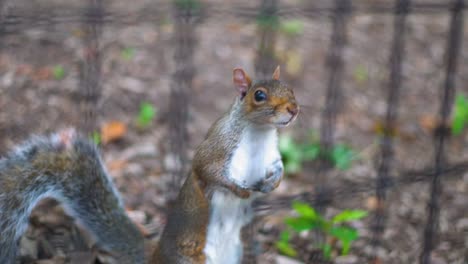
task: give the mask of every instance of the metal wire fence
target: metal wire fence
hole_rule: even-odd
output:
[[[189,137],[188,129],[190,100],[192,91],[192,80],[196,74],[193,54],[198,47],[196,29],[203,23],[210,23],[210,19],[228,16],[244,21],[253,21],[258,24],[259,40],[254,64],[257,77],[266,77],[276,66],[274,53],[277,35],[275,24],[280,18],[297,17],[311,20],[328,18],[332,24],[326,62],[327,78],[325,102],[321,117],[320,130],[320,143],[323,150],[330,150],[334,144],[334,134],[340,102],[343,97],[343,79],[345,63],[343,53],[347,44],[348,20],[351,15],[372,14],[393,14],[393,39],[389,55],[386,112],[379,141],[379,154],[375,182],[327,182],[327,176],[332,167],[328,158],[321,158],[314,179],[314,189],[298,195],[256,201],[255,208],[259,215],[289,208],[292,200],[308,201],[321,210],[333,203],[348,199],[362,193],[375,194],[379,202],[372,223],[373,238],[371,243],[377,248],[381,243],[388,212],[385,205],[388,191],[402,186],[424,182],[430,183],[430,197],[427,203],[427,215],[422,242],[419,263],[425,264],[430,263],[430,255],[435,246],[438,219],[441,205],[439,201],[443,180],[459,177],[468,170],[468,162],[451,163],[446,160],[446,147],[450,134],[448,125],[455,92],[455,77],[462,47],[464,11],[466,7],[464,0],[442,1],[414,1],[406,0],[384,1],[353,1],[349,0],[313,1],[298,6],[290,5],[274,0],[260,0],[257,6],[247,6],[235,3],[225,4],[192,0],[180,0],[152,3],[140,10],[125,13],[107,8],[103,0],[89,0],[86,6],[62,7],[58,6],[39,10],[18,7],[11,1],[2,0],[0,4],[0,41],[5,36],[34,28],[48,27],[65,23],[81,24],[86,34],[84,40],[85,51],[79,68],[80,80],[80,110],[84,115],[82,130],[88,132],[93,131],[101,93],[102,55],[99,44],[105,26],[137,25],[144,22],[153,23],[163,21],[168,13],[172,14],[174,24],[173,41],[175,49],[173,58],[175,67],[172,78],[168,115],[170,135],[168,147],[173,154],[177,165],[172,172],[171,197],[175,194],[187,169],[188,159],[187,148]],[[430,15],[449,11],[451,17],[450,28],[446,38],[445,59],[445,80],[441,87],[440,106],[438,122],[433,138],[433,162],[420,170],[402,171],[392,175],[392,168],[395,157],[394,143],[402,83],[402,65],[406,57],[405,48],[407,17],[412,14]],[[380,263],[376,255],[373,263]]]

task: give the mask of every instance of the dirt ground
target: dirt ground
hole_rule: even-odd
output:
[[[99,39],[102,55],[101,97],[97,106],[97,126],[104,126],[114,120],[126,125],[128,131],[118,140],[102,145],[103,158],[124,200],[130,216],[142,228],[149,241],[155,241],[165,223],[167,184],[171,177],[167,169],[171,156],[164,147],[168,139],[167,111],[174,67],[173,22],[169,16],[161,21],[142,21],[128,25],[106,24]],[[78,65],[83,58],[85,33],[80,23],[65,22],[52,25],[34,25],[0,37],[0,156],[30,135],[48,133],[70,126],[78,126],[84,117],[79,108],[77,97],[80,87]],[[346,143],[358,153],[359,157],[347,171],[330,171],[326,181],[370,182],[375,180],[379,146],[375,128],[385,116],[388,78],[388,64],[393,28],[393,16],[380,14],[360,14],[351,16],[347,24],[348,43],[343,54],[345,69],[335,133],[335,142]],[[447,35],[449,28],[449,15],[445,12],[436,12],[429,15],[412,15],[408,17],[405,55],[403,63],[403,80],[398,111],[398,133],[395,144],[395,157],[391,170],[395,177],[402,171],[427,168],[433,164],[434,143],[431,135],[440,105],[440,90],[445,77],[444,60]],[[194,56],[196,70],[190,95],[188,132],[190,137],[188,152],[192,156],[194,147],[200,143],[212,122],[228,108],[236,95],[231,83],[232,67],[241,66],[254,76],[254,63],[259,37],[255,23],[229,14],[214,12],[195,29],[198,41]],[[328,17],[318,15],[308,19],[297,17],[303,26],[302,33],[293,36],[281,31],[277,34],[276,57],[283,68],[282,78],[294,87],[296,95],[302,107],[299,118],[293,126],[281,131],[304,141],[311,131],[319,131],[329,74],[324,62],[332,30]],[[387,222],[382,245],[375,250],[371,245],[370,218],[354,223],[360,234],[360,239],[353,244],[350,255],[336,259],[336,263],[365,263],[376,251],[383,263],[417,263],[421,249],[429,196],[429,182],[420,182],[389,191],[387,199]],[[20,263],[106,263],[106,257],[92,246],[92,239],[74,224],[74,220],[64,215],[59,205],[52,201],[46,201],[34,210],[30,226],[21,241]],[[432,256],[433,263],[468,264],[468,173],[454,178],[443,180],[438,242]],[[290,211],[282,210],[266,216],[260,223],[256,238],[260,243],[260,263],[291,263],[273,247],[280,231],[284,228],[283,219]],[[306,164],[305,169],[293,177],[286,177],[280,186],[271,196],[299,193],[314,189],[314,166]],[[457,92],[468,94],[468,21],[466,23],[456,79]],[[332,215],[344,208],[372,209],[373,193],[363,193],[350,199],[336,202],[327,210],[327,215]],[[13,13],[24,9],[42,11],[54,7],[73,9],[83,5],[67,1],[49,0],[45,1],[18,1]],[[448,149],[449,162],[468,161],[467,133],[450,139]],[[104,1],[106,9],[129,16],[145,9],[152,1],[134,0],[131,5],[123,1]],[[151,102],[157,109],[156,120],[145,130],[137,129],[135,122],[141,102]],[[63,78],[54,77],[54,68],[59,64],[64,70]],[[279,5],[298,6],[302,1],[284,0]],[[314,251],[310,245],[301,245],[304,257]],[[240,1],[236,5],[256,6],[251,2]],[[157,15],[165,12],[167,5],[161,5]]]

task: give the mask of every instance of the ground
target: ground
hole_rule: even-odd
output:
[[[166,193],[171,159],[166,147],[168,136],[168,105],[174,68],[173,21],[169,18],[154,20],[136,17],[127,24],[111,23],[104,26],[99,40],[102,53],[101,97],[96,107],[97,126],[104,127],[114,120],[127,127],[122,138],[102,145],[103,157],[134,221],[140,225],[149,241],[154,241],[164,226],[166,209]],[[79,109],[79,63],[83,57],[85,33],[81,24],[68,21],[50,25],[28,24],[14,33],[1,35],[0,69],[0,156],[33,133],[42,134],[81,124],[85,118]],[[360,14],[351,16],[347,24],[348,43],[343,53],[345,70],[334,137],[336,142],[345,143],[357,152],[359,157],[347,171],[333,170],[327,174],[327,182],[334,183],[345,181],[370,183],[375,181],[379,150],[376,128],[385,116],[388,84],[389,55],[392,38],[393,15]],[[441,87],[445,78],[444,61],[446,42],[449,26],[449,15],[445,12],[434,12],[427,15],[412,15],[408,18],[403,66],[403,80],[398,109],[398,134],[395,140],[395,158],[390,168],[396,178],[402,171],[423,169],[434,163],[432,132],[440,105]],[[190,95],[188,131],[190,140],[186,147],[190,157],[213,121],[228,108],[236,94],[231,84],[232,67],[242,66],[254,77],[254,63],[259,36],[255,22],[233,16],[225,6],[217,4],[218,10],[210,10],[209,17],[196,27],[198,43],[194,55],[195,74]],[[318,14],[308,19],[298,16],[285,19],[299,19],[303,27],[297,35],[279,31],[276,45],[276,59],[282,67],[282,79],[292,85],[302,108],[296,124],[279,132],[291,134],[303,143],[311,131],[319,131],[329,75],[325,62],[332,27],[329,19]],[[34,211],[29,228],[21,241],[21,263],[87,263],[92,263],[98,255],[104,259],[97,248],[89,249],[92,239],[75,226],[73,219],[63,215],[59,206],[52,201],[47,201]],[[394,188],[387,194],[387,226],[381,246],[376,249],[383,263],[416,263],[420,253],[429,197],[429,181]],[[468,173],[442,181],[443,185],[439,224],[440,236],[433,254],[433,263],[468,263]],[[260,221],[255,237],[260,243],[260,263],[286,263],[274,246],[280,230],[284,229],[283,217],[292,213],[288,210],[280,210],[269,214]],[[360,234],[360,239],[354,243],[350,255],[335,260],[340,263],[363,263],[372,255],[370,218],[354,223]],[[307,164],[297,176],[287,176],[270,198],[314,189],[316,176],[314,164]],[[134,0],[131,6],[122,1],[105,2],[106,9],[129,18],[142,10],[155,10],[154,17],[169,12],[168,5],[153,6],[150,1]],[[335,201],[326,214],[332,215],[344,208],[373,209],[374,193],[368,192],[354,196],[350,199]],[[60,5],[62,10],[74,10],[81,5],[58,0],[51,1],[19,1],[11,11],[35,10],[39,13]],[[468,59],[468,25],[465,21],[464,41],[459,59],[456,87],[458,93],[467,93]],[[466,133],[452,138],[447,147],[449,162],[468,160]],[[145,129],[139,129],[135,122],[141,102],[149,102],[157,108],[156,119]],[[316,250],[298,240],[302,258],[306,258]],[[300,1],[284,0],[279,5],[297,6]],[[58,64],[64,71],[63,75],[54,71]],[[251,2],[237,2],[237,5],[254,6]]]

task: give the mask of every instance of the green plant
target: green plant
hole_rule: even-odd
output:
[[[351,165],[352,162],[356,159],[357,155],[357,153],[348,146],[344,144],[335,144],[331,150],[330,157],[329,157],[333,163],[335,167],[340,168],[338,169],[344,170],[348,169]]]
[[[460,135],[463,131],[465,127],[465,126],[468,122],[468,99],[462,94],[457,94],[455,99],[454,110],[452,121],[451,130],[453,135]]]
[[[139,113],[137,117],[137,124],[138,126],[143,128],[147,127],[151,123],[155,116],[157,111],[155,107],[151,104],[146,102],[144,102],[140,104],[140,108]]]
[[[279,136],[279,149],[283,160],[285,173],[290,174],[294,174],[300,172],[302,169],[302,163],[306,161],[313,161],[321,156],[331,161],[336,168],[343,170],[348,169],[357,157],[357,153],[350,147],[344,144],[336,144],[328,151],[322,150],[318,137],[312,133],[309,140],[302,144],[298,144],[290,135],[286,134]]]
[[[130,47],[127,47],[122,49],[120,55],[123,59],[128,61],[132,60],[135,55],[135,49]]]
[[[57,80],[62,80],[65,76],[65,72],[66,74],[64,67],[60,65],[57,65],[52,68],[52,73],[53,77]]]
[[[188,10],[197,11],[201,9],[201,2],[197,0],[175,0],[175,4],[179,9]]]
[[[280,27],[281,32],[282,32],[290,36],[296,36],[301,35],[304,31],[304,25],[302,21],[297,19],[290,19],[281,22]]]
[[[365,66],[361,64],[358,64],[354,70],[353,75],[354,75],[354,79],[360,83],[363,83],[367,81],[369,77],[368,69]]]
[[[280,24],[280,22],[279,18],[275,13],[271,13],[270,10],[261,10],[257,17],[256,21],[258,26],[263,29],[272,30],[277,30]]]
[[[97,131],[93,131],[90,137],[91,140],[97,145],[99,145],[101,142],[101,136],[99,132]]]
[[[300,145],[295,142],[291,135],[285,134],[280,136],[279,141],[279,149],[283,160],[285,173],[290,174],[299,173],[302,169],[302,162],[307,161],[313,160],[317,158],[320,152],[320,145],[316,142],[311,142],[304,145]]]
[[[285,218],[285,222],[289,229],[282,232],[279,239],[276,244],[279,251],[284,254],[293,257],[297,256],[297,251],[290,245],[291,230],[299,233],[304,231],[317,230],[325,234],[327,242],[319,246],[322,250],[323,255],[328,259],[331,259],[332,252],[337,249],[337,244],[333,241],[339,241],[341,245],[341,255],[348,255],[352,242],[359,238],[359,234],[356,229],[347,225],[347,223],[361,219],[367,216],[369,212],[362,210],[352,210],[346,209],[337,214],[332,219],[327,219],[314,210],[316,209],[305,203],[295,201],[292,206],[298,216],[294,217]]]

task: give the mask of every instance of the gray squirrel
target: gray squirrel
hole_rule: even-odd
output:
[[[242,255],[241,229],[251,221],[253,216],[251,205],[253,199],[264,193],[269,193],[279,185],[283,174],[283,166],[278,149],[277,128],[286,126],[293,122],[300,110],[291,88],[279,81],[280,71],[279,66],[273,74],[272,79],[253,82],[243,69],[237,68],[233,70],[233,83],[238,93],[236,100],[226,114],[216,121],[210,129],[205,139],[197,149],[193,160],[192,169],[170,211],[161,238],[152,252],[149,263],[199,264],[203,263],[220,264],[240,263]],[[120,263],[145,263],[144,240],[142,235],[126,214],[121,200],[102,162],[95,145],[71,130],[65,130],[47,137],[34,137],[0,160],[0,264],[14,264],[19,240],[27,225],[30,212],[37,202],[46,197],[56,198],[61,203],[67,212],[92,233],[100,247],[111,254]]]
[[[94,144],[76,134],[74,130],[68,129],[47,137],[34,137],[0,160],[0,264],[10,264],[15,262],[19,240],[28,224],[28,218],[32,209],[42,198],[49,197],[58,200],[63,206],[66,212],[72,216],[93,234],[101,248],[109,251],[121,263],[144,263],[144,241],[141,233],[124,212],[122,201],[118,193],[104,167],[99,154]]]

